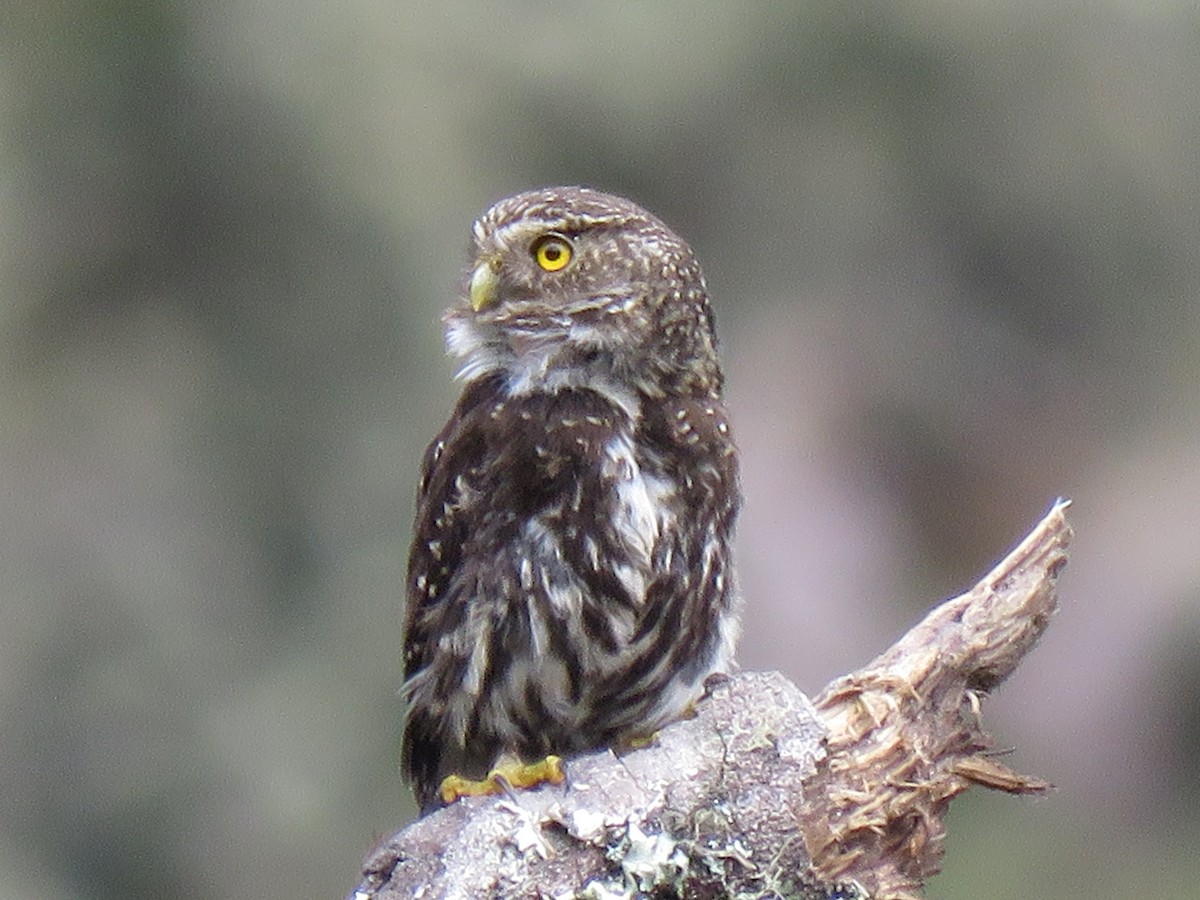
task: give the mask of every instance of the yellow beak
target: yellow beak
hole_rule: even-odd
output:
[[[481,260],[473,271],[469,284],[469,301],[473,311],[478,312],[495,304],[497,300],[497,292],[499,285],[499,259],[493,257]]]

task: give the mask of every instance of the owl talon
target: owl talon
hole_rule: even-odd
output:
[[[624,741],[624,747],[631,751],[639,750],[654,746],[658,740],[658,733],[657,731],[647,735],[628,738]]]
[[[488,780],[502,780],[514,789],[526,789],[546,784],[562,784],[566,777],[561,758],[554,755],[549,755],[540,761],[528,764],[518,763],[501,765],[489,773]]]
[[[485,796],[500,793],[500,788],[498,784],[490,779],[476,780],[467,779],[459,775],[453,774],[444,778],[439,788],[439,794],[444,805],[450,805],[462,797],[473,796]]]
[[[565,780],[565,771],[560,757],[552,755],[534,763],[505,763],[490,771],[485,779],[471,780],[458,775],[447,776],[441,783],[439,791],[443,803],[448,805],[463,797],[472,796],[489,796],[505,792],[506,788],[519,790],[531,788],[546,784],[562,784]]]
[[[648,734],[623,738],[620,744],[620,750],[635,751],[654,746],[658,743],[660,731],[655,731]],[[696,708],[694,703],[689,703],[678,715],[675,721],[681,721],[693,719],[696,715]]]

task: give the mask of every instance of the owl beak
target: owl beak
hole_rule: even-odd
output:
[[[472,308],[476,313],[496,304],[500,279],[499,275],[500,261],[497,257],[489,257],[480,261],[472,273],[469,284],[469,301]]]

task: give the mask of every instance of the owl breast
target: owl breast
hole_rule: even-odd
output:
[[[664,475],[660,459],[639,460],[631,429],[625,429],[611,440],[605,448],[601,471],[601,481],[610,485],[613,492],[611,517],[606,525],[613,531],[611,543],[624,549],[624,559],[615,560],[614,571],[631,598],[637,598],[639,607],[645,602],[646,589],[656,567],[669,568],[671,554],[670,537],[676,528],[680,492],[670,479]],[[661,554],[655,552],[661,547]]]
[[[721,503],[735,474],[732,458],[700,443],[684,415],[632,415],[601,392],[582,388],[514,396],[500,376],[476,383],[464,394],[452,427],[436,441],[427,462],[424,508],[440,513],[418,521],[418,538],[410,563],[410,585],[423,613],[414,621],[413,640],[422,658],[408,660],[417,675],[407,685],[410,709],[434,711],[446,746],[462,749],[458,768],[482,774],[502,746],[529,758],[611,744],[633,732],[652,732],[698,696],[703,677],[725,663],[734,638],[730,630],[701,628],[689,640],[685,610],[730,611],[733,602],[727,545],[734,512]],[[436,647],[422,644],[421,633],[442,635]],[[714,419],[708,432],[723,439]]]

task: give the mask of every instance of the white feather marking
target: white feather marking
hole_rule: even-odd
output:
[[[447,352],[462,361],[456,377],[467,382],[498,372],[507,374],[509,396],[523,396],[538,392],[554,392],[565,389],[587,388],[596,391],[618,407],[630,418],[636,420],[640,414],[640,405],[635,391],[621,385],[593,368],[566,364],[561,357],[564,347],[606,347],[613,341],[610,329],[574,323],[567,314],[550,324],[542,322],[536,332],[512,323],[482,322],[465,310],[454,309],[445,318],[445,337]],[[636,302],[636,298],[591,298],[576,311],[585,311],[601,307],[620,310]]]
[[[605,447],[606,460],[602,471],[605,477],[615,484],[617,503],[613,525],[618,536],[628,549],[630,563],[616,567],[614,573],[634,598],[642,602],[652,569],[655,548],[661,535],[674,527],[675,517],[673,502],[674,488],[670,482],[642,470],[635,453],[631,436],[622,433]]]
[[[445,341],[448,354],[463,361],[456,377],[464,381],[471,381],[497,370],[507,369],[511,364],[512,356],[511,350],[497,341],[494,335],[494,329],[482,329],[475,321],[463,315],[449,314],[446,319]]]
[[[526,523],[519,551],[524,566],[528,560],[538,560],[536,572],[531,572],[531,579],[535,574],[542,592],[556,612],[570,620],[579,618],[582,605],[582,589],[564,561],[562,549],[555,531],[538,518],[533,518]]]
[[[551,366],[552,353],[541,353],[529,352],[514,360],[510,360],[505,367],[509,374],[508,389],[509,396],[524,396],[535,393],[575,389],[588,389],[600,395],[619,408],[628,418],[636,420],[640,415],[640,402],[635,392],[613,382],[593,371],[577,366]]]

